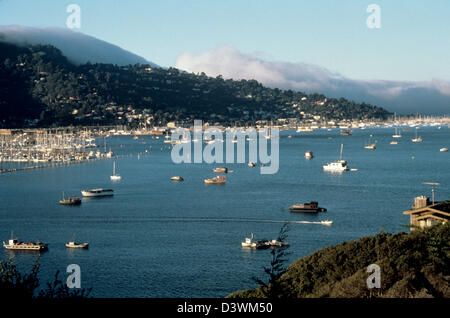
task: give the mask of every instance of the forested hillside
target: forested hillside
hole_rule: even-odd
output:
[[[328,98],[322,95],[267,88],[254,80],[225,80],[219,76],[214,79],[203,74],[191,74],[172,68],[167,69],[153,68],[148,65],[132,65],[119,67],[111,64],[87,64],[76,66],[69,63],[59,50],[51,46],[40,46],[20,47],[0,42],[0,127],[126,124],[132,126],[147,124],[163,125],[170,121],[191,122],[194,118],[215,123],[230,124],[251,124],[258,120],[276,120],[280,118],[302,118],[315,116],[321,120],[386,118],[390,113],[381,108],[363,103],[359,104],[342,98],[338,99]]]

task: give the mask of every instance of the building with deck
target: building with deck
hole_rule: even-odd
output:
[[[411,210],[404,211],[403,214],[410,215],[410,224],[414,226],[410,229],[414,230],[414,227],[422,228],[435,225],[436,224],[449,222],[450,218],[450,200],[439,202],[434,202],[430,203],[430,199],[423,195],[418,197],[414,198],[414,204]]]

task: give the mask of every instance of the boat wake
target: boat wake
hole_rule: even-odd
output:
[[[181,218],[176,217],[172,218],[150,218],[154,221],[181,222],[246,222],[269,223],[283,223],[306,224],[330,225],[331,225],[332,221],[325,220],[321,221],[309,221],[287,220],[282,220],[260,219],[238,218]]]

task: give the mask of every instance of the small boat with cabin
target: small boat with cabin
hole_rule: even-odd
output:
[[[210,179],[206,179],[204,180],[205,184],[225,184],[226,182],[226,177],[224,175],[220,175]]]
[[[376,142],[371,142],[372,136],[373,135],[370,135],[370,139],[368,143],[363,147],[366,149],[371,150],[375,150],[376,148]]]
[[[313,152],[309,150],[308,149],[305,153],[305,158],[307,159],[311,159],[315,156],[313,156]]]
[[[77,243],[73,241],[71,241],[67,243],[64,245],[68,248],[74,248],[83,249],[87,249],[89,245],[89,243],[85,242],[87,243]]]
[[[323,170],[331,172],[343,172],[349,170],[348,166],[347,165],[347,161],[342,159],[343,145],[344,144],[341,144],[341,148],[340,159],[336,161],[323,165]]]
[[[180,176],[174,176],[170,178],[170,180],[175,181],[184,181],[184,179]]]
[[[228,171],[229,170],[225,167],[217,167],[212,170],[216,173],[227,173]]]
[[[259,241],[255,241],[253,233],[252,233],[250,238],[245,238],[245,241],[241,242],[241,246],[244,248],[267,249],[265,248],[267,248],[270,246],[266,243],[268,242],[263,240]]]
[[[80,205],[81,203],[81,199],[78,197],[73,197],[65,198],[64,195],[64,191],[63,193],[63,198],[59,202],[60,205]]]

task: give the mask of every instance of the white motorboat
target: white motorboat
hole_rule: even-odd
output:
[[[68,248],[76,248],[87,249],[89,244],[89,243],[85,242],[87,243],[77,243],[73,241],[71,241],[67,243],[64,245]]]
[[[313,157],[313,152],[309,150],[305,152],[305,158],[308,159],[312,159]]]
[[[99,189],[82,190],[81,192],[84,198],[85,197],[96,197],[113,196],[114,194],[113,190],[111,189],[107,189],[97,188]]]
[[[110,178],[112,181],[116,181],[121,180],[121,176],[117,174],[116,173],[116,169],[115,160],[113,163],[113,175],[110,176]]]
[[[323,220],[319,222],[321,223],[321,224],[329,226],[332,225],[333,221],[329,220]]]
[[[348,171],[349,169],[347,166],[347,161],[345,160],[338,160],[327,164],[323,166],[323,170],[333,172],[341,172]]]
[[[440,148],[440,152],[448,152],[448,148],[447,148],[443,147],[445,148]]]
[[[341,144],[341,148],[340,159],[336,161],[323,165],[323,170],[331,172],[343,172],[349,170],[348,166],[347,165],[347,161],[342,159],[343,145],[344,144]]]

